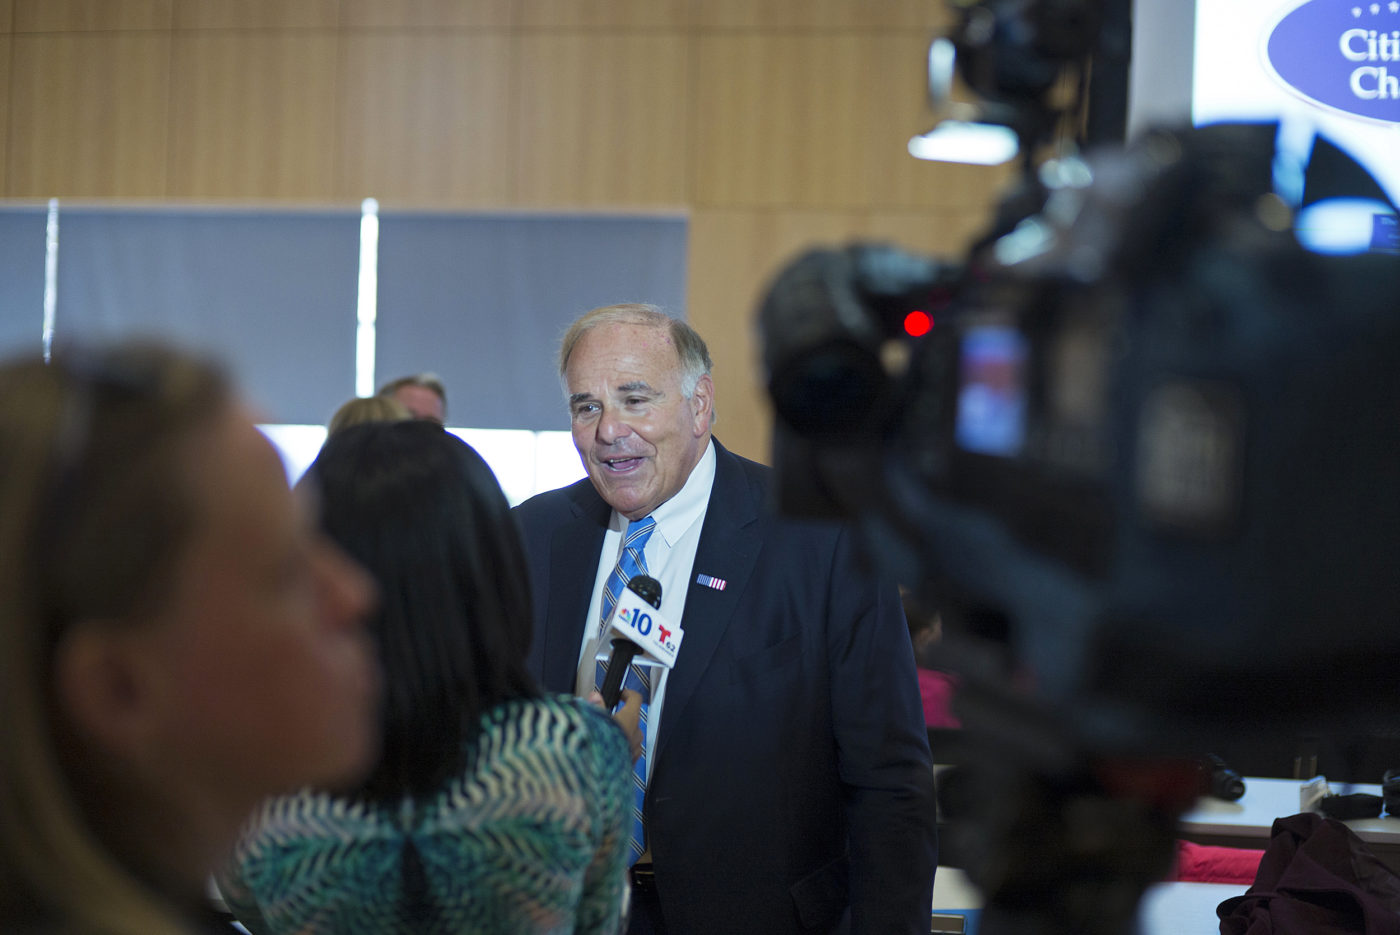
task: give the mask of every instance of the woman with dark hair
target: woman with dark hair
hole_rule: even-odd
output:
[[[83,354],[61,353],[0,364],[0,932],[172,935],[220,928],[206,898],[207,876],[226,858],[246,817],[264,799],[305,785],[355,782],[365,775],[375,756],[375,671],[363,618],[371,598],[370,582],[314,528],[290,491],[282,462],[215,368],[160,346],[128,346]]]
[[[269,801],[256,814],[219,884],[235,916],[254,933],[616,933],[622,926],[631,806],[631,757],[623,733],[602,710],[570,696],[541,696],[524,668],[532,620],[525,559],[508,505],[490,469],[468,445],[429,421],[356,425],[330,437],[303,481],[319,489],[325,531],[378,578],[382,603],[373,621],[385,674],[382,756],[369,779],[353,790],[309,791]]]

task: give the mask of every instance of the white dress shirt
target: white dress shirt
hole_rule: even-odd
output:
[[[684,628],[683,614],[697,548],[714,480],[716,458],[712,440],[679,492],[650,513],[657,524],[643,551],[647,573],[662,585],[662,599],[660,609],[667,620]],[[609,649],[607,641],[599,640],[600,617],[604,587],[620,556],[628,520],[614,509],[602,546],[580,654],[576,685],[577,693],[585,697],[595,688],[597,657],[601,642],[606,656]],[[654,752],[667,680],[667,669],[657,668],[652,670],[645,750],[648,782],[654,765]],[[683,641],[679,652],[685,652]]]

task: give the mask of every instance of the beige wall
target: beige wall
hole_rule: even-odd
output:
[[[766,461],[769,418],[754,360],[753,310],[767,279],[802,246],[865,237],[893,240],[923,250],[954,254],[986,218],[1006,171],[937,166],[908,158],[904,142],[931,123],[921,91],[927,39],[947,25],[943,0],[0,0],[0,176],[6,197],[353,204],[371,194],[386,207],[687,210],[691,217],[689,311],[716,355],[722,438],[738,451]]]

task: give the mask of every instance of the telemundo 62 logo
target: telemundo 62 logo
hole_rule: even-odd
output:
[[[618,616],[621,622],[641,636],[649,638],[650,641],[672,653],[676,650],[673,630],[654,620],[652,616],[638,607],[624,607],[619,612]]]
[[[1264,55],[1267,65],[1278,80],[1295,93],[1313,103],[1354,116],[1400,124],[1400,0],[1306,0],[1285,12],[1266,35]]]

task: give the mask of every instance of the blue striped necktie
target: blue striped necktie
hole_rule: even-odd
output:
[[[649,516],[642,519],[630,522],[625,534],[622,552],[616,565],[606,582],[603,593],[600,626],[600,650],[609,644],[607,622],[620,597],[622,590],[634,576],[648,574],[643,550],[655,527],[655,520]],[[634,765],[634,789],[633,826],[629,866],[635,862],[645,850],[645,837],[642,815],[646,786],[646,742],[647,720],[650,697],[650,681],[647,669],[633,663],[623,680],[623,688],[637,691],[643,699],[639,724],[642,735],[642,755]],[[595,688],[601,688],[606,672],[606,663],[601,661],[596,665]]]

